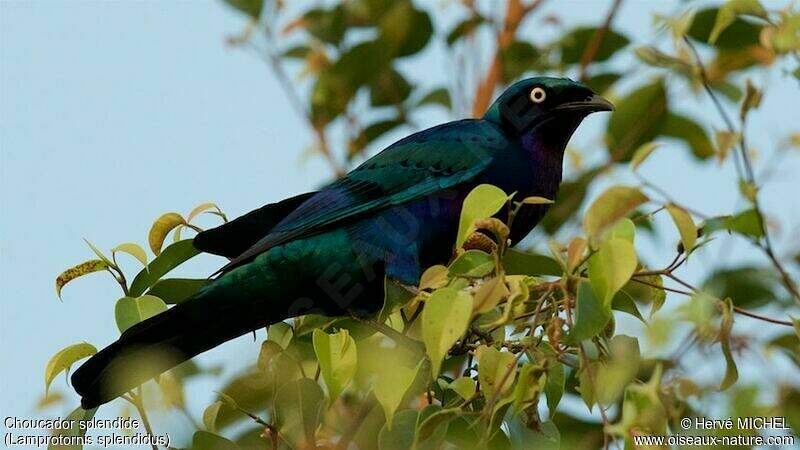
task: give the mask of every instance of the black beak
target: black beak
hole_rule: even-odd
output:
[[[584,100],[578,101],[574,101],[561,104],[553,108],[554,111],[581,111],[587,114],[600,111],[614,111],[614,106],[611,102],[599,95],[594,94]]]

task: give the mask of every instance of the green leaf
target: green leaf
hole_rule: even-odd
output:
[[[414,294],[406,287],[388,277],[384,277],[384,295],[383,306],[378,316],[378,321],[382,323],[386,322],[390,316],[398,311],[407,304],[414,298]],[[425,274],[433,268],[429,268],[422,276],[424,280]],[[420,283],[420,290],[424,289]],[[432,266],[435,267],[440,267],[444,268],[444,266]],[[444,271],[446,275],[446,267]]]
[[[502,62],[503,80],[507,82],[512,82],[528,71],[536,70],[538,61],[541,54],[539,50],[528,42],[518,41],[512,41],[500,51],[500,58]]]
[[[558,263],[551,257],[544,255],[525,252],[513,249],[508,249],[503,256],[503,266],[507,274],[512,275],[522,275],[539,276],[543,275],[558,276],[562,274],[562,270]]]
[[[722,391],[726,390],[738,380],[738,372],[736,364],[732,354],[730,342],[732,329],[734,320],[734,308],[731,299],[726,299],[723,303],[722,319],[718,336],[726,363],[726,372],[719,389]]]
[[[479,250],[468,250],[459,255],[450,265],[448,269],[449,275],[452,277],[460,276],[470,278],[481,278],[490,274],[494,269],[494,259],[491,255]]]
[[[187,224],[185,220],[180,214],[173,212],[162,214],[153,224],[148,235],[148,242],[153,253],[157,256],[161,253],[161,248],[166,237],[172,230],[179,226]]]
[[[636,171],[638,168],[645,160],[658,146],[658,144],[654,142],[649,142],[639,147],[634,153],[631,160],[630,165],[632,171]]]
[[[408,98],[412,90],[412,86],[405,78],[405,77],[392,67],[386,67],[378,73],[376,77],[370,82],[370,104],[375,107],[397,105],[402,105],[404,101]],[[396,121],[402,123],[402,121]]]
[[[610,305],[605,303],[599,298],[595,294],[589,282],[585,281],[581,281],[578,286],[577,295],[577,307],[575,324],[570,331],[567,337],[567,341],[571,344],[576,344],[593,337],[599,334],[605,327],[612,315]]]
[[[600,94],[604,94],[608,92],[613,85],[622,78],[622,74],[610,72],[608,73],[602,73],[589,77],[586,83],[591,89]]]
[[[216,401],[207,407],[204,411],[202,416],[204,425],[207,431],[214,433],[216,432],[216,422],[219,411],[223,404],[221,401]]]
[[[767,13],[758,0],[728,0],[725,4],[720,7],[716,17],[715,22],[708,39],[709,43],[714,44],[725,29],[733,23],[737,16],[742,15],[749,15],[767,19]]]
[[[452,288],[442,288],[433,292],[425,304],[422,314],[422,334],[428,356],[432,364],[433,377],[438,375],[441,362],[452,345],[466,332],[472,312],[473,304],[472,298],[468,293]]]
[[[636,252],[632,243],[627,240],[619,238],[612,238],[601,243],[597,252],[589,258],[588,269],[589,276],[592,287],[597,297],[601,299],[605,305],[610,305],[614,294],[629,281],[636,268],[638,262]]]
[[[665,117],[658,131],[661,135],[677,139],[683,141],[691,150],[694,156],[699,159],[705,159],[714,155],[714,149],[708,135],[703,127],[696,122],[686,117],[670,112]]]
[[[724,30],[720,32],[713,43],[715,47],[723,49],[742,49],[752,45],[758,45],[762,27],[736,17]],[[706,43],[710,43],[710,38],[713,27],[717,20],[718,12],[718,8],[709,8],[697,12],[688,31],[688,35],[694,39]]]
[[[588,209],[584,217],[583,226],[584,230],[591,239],[597,239],[605,229],[635,210],[637,207],[649,200],[638,188],[623,186],[612,186],[602,193],[592,204]]]
[[[303,16],[300,22],[311,35],[323,42],[335,45],[339,44],[345,36],[346,28],[344,9],[340,4],[329,9],[321,8],[314,8],[306,12]]]
[[[398,412],[395,416],[392,425],[387,422],[381,429],[378,436],[379,450],[407,450],[413,448],[416,435],[416,425],[418,417],[417,411],[411,409],[407,409]]]
[[[109,267],[107,263],[99,259],[93,259],[74,266],[64,271],[57,277],[55,282],[56,288],[56,292],[60,300],[61,297],[61,291],[64,286],[71,281],[87,274],[104,270]]]
[[[555,415],[556,411],[564,392],[566,378],[564,366],[554,357],[554,351],[552,356],[548,358],[547,374],[545,387],[544,391],[546,396],[549,413],[550,419]]]
[[[395,3],[384,15],[381,19],[379,25],[380,40],[383,42],[385,50],[389,50],[390,54],[399,57],[410,56],[422,50],[428,43],[433,33],[433,26],[429,15],[425,12],[415,8],[411,1],[402,1]]]
[[[263,7],[263,0],[225,0],[226,3],[235,9],[249,16],[253,19],[258,20],[261,14]]]
[[[508,195],[502,190],[494,186],[487,184],[481,184],[473,189],[467,196],[464,201],[462,207],[456,243],[456,248],[459,248],[466,240],[469,235],[476,230],[474,223],[479,220],[491,217],[499,211],[505,205],[508,200]]]
[[[448,282],[448,267],[441,265],[436,265],[430,267],[423,272],[418,285],[420,290],[433,289],[437,289],[445,286]]]
[[[578,27],[566,33],[561,39],[558,45],[561,52],[561,60],[562,64],[574,64],[580,62],[586,49],[595,38],[599,28],[585,27]],[[625,36],[613,30],[608,29],[604,32],[602,41],[592,59],[592,61],[604,61],[609,59],[615,53],[629,44],[629,39]]]
[[[446,38],[446,42],[448,46],[452,46],[458,40],[474,32],[477,27],[485,22],[484,18],[480,16],[471,16],[458,24],[448,34]]]
[[[197,431],[193,434],[191,450],[240,450],[240,447],[236,443],[225,438],[207,431],[201,431]]]
[[[401,363],[390,364],[387,356],[385,363],[376,366],[375,380],[373,386],[373,392],[376,398],[381,405],[385,416],[388,428],[392,427],[394,413],[397,409],[415,378],[420,368],[422,360],[413,368]]]
[[[706,221],[702,227],[705,235],[709,235],[714,232],[720,230],[726,230],[730,232],[735,232],[747,236],[759,238],[763,235],[762,230],[761,220],[755,209],[750,209],[741,212],[733,216],[726,216],[713,218]]]
[[[595,375],[595,393],[598,403],[608,405],[615,403],[623,393],[624,389],[632,382],[638,373],[641,359],[639,346],[637,338],[621,335],[616,335],[608,343],[610,354],[605,364],[600,364]]]
[[[275,342],[284,350],[288,347],[294,336],[294,332],[291,326],[284,322],[279,322],[268,326],[268,340]]]
[[[207,279],[167,278],[159,280],[149,289],[148,294],[161,298],[166,304],[176,304],[181,303],[196,294],[199,290],[211,281]]]
[[[495,308],[500,301],[511,294],[505,283],[504,277],[498,276],[485,281],[474,293],[474,312],[477,314],[482,314],[490,311]]]
[[[138,260],[143,266],[147,267],[147,256],[145,251],[138,245],[134,243],[124,243],[119,245],[111,250],[112,255],[117,252],[121,252],[126,253],[132,256]]]
[[[591,447],[575,447],[568,445],[561,446],[561,437],[558,429],[553,422],[537,423],[538,429],[534,429],[529,427],[520,420],[516,420],[509,423],[511,446],[511,450],[527,450],[531,449],[542,450],[553,450],[568,449],[589,448]],[[569,429],[571,435],[573,429]]]
[[[128,297],[124,297],[118,300],[115,306],[115,317],[117,325],[121,333],[125,331],[132,326],[142,321],[167,310],[167,305],[159,298],[152,295],[144,295],[138,298]]]
[[[632,156],[633,152],[642,145],[653,140],[660,132],[668,112],[667,94],[663,80],[659,79],[655,82],[641,87],[635,90],[615,103],[615,110],[610,117],[606,132],[606,138],[611,158],[615,161],[622,162],[628,161]]]
[[[513,414],[517,415],[533,405],[538,404],[539,395],[545,387],[546,379],[546,371],[541,366],[528,363],[523,365],[519,371],[519,375],[514,388],[512,408]]]
[[[316,328],[313,333],[313,347],[319,363],[321,374],[328,389],[330,402],[333,403],[349,384],[355,374],[357,366],[357,356],[356,343],[345,329],[333,334],[328,334]]]
[[[46,366],[45,371],[45,396],[49,391],[49,387],[52,381],[57,375],[63,371],[68,371],[72,364],[79,360],[86,358],[97,353],[97,349],[90,344],[85,342],[71,345],[64,348],[51,357]]]
[[[448,384],[448,388],[456,392],[461,398],[465,400],[469,400],[475,394],[476,390],[476,382],[472,378],[463,376],[465,377],[460,377],[454,380]]]
[[[734,305],[748,309],[761,307],[780,300],[774,291],[778,281],[773,270],[755,266],[744,266],[733,268],[719,269],[710,274],[702,285],[702,290],[717,298],[731,298]]]
[[[506,352],[502,352],[494,348],[483,345],[476,349],[480,385],[485,397],[499,399],[510,389],[514,382],[515,378],[517,361],[513,353]]]
[[[613,297],[610,309],[627,313],[635,317],[644,323],[646,322],[635,303],[632,297],[623,289],[621,289]]]
[[[666,208],[679,232],[684,251],[688,255],[694,248],[697,237],[697,228],[690,214],[677,205],[669,204]]]
[[[456,407],[444,409],[441,406],[432,404],[425,407],[421,410],[418,417],[416,426],[417,434],[417,448],[421,449],[430,450],[441,448],[443,441],[446,436],[446,432],[449,427],[449,422],[458,416],[462,413],[461,409]]]
[[[160,255],[151,261],[148,267],[149,270],[145,269],[139,272],[130,285],[129,296],[133,297],[137,297],[143,294],[146,290],[152,286],[162,277],[170,271],[200,253],[194,246],[191,239],[187,239],[175,243],[165,248]]]
[[[316,448],[316,432],[321,421],[324,410],[324,394],[321,388],[313,379],[302,378],[283,385],[277,392],[275,398],[275,422],[279,432],[292,448]]]
[[[80,425],[85,421],[89,421],[94,418],[97,408],[86,410],[78,407],[69,414],[64,420],[72,426],[67,429],[57,429],[53,430],[53,435],[62,437],[67,443],[77,438],[85,436],[86,432],[86,427]],[[79,444],[71,445],[59,445],[52,443],[48,445],[48,450],[81,450],[84,446]]]
[[[431,90],[421,99],[417,103],[417,107],[428,105],[439,105],[449,110],[452,108],[452,103],[449,92],[446,88],[442,87]]]
[[[603,240],[607,240],[615,238],[624,239],[634,245],[635,240],[636,226],[631,219],[625,218],[619,220],[603,234]]]

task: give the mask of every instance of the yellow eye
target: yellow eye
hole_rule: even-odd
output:
[[[531,91],[529,96],[530,96],[531,101],[535,103],[541,103],[545,100],[546,96],[546,94],[545,90],[541,87],[534,87]]]

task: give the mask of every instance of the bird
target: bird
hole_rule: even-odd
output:
[[[479,184],[490,184],[516,196],[555,198],[562,178],[563,155],[568,141],[584,118],[594,112],[613,110],[613,105],[586,85],[566,78],[533,77],[520,80],[505,89],[481,118],[451,121],[410,135],[395,142],[337,180],[320,189],[265,206],[218,227],[198,233],[192,243],[199,250],[231,259],[192,298],[126,329],[117,340],[88,359],[70,378],[84,409],[95,408],[114,399],[188,359],[248,332],[291,318],[313,313],[331,316],[372,314],[382,308],[384,279],[415,286],[425,268],[451,260],[462,204],[468,193]],[[513,222],[509,238],[515,245],[535,227],[548,209],[548,204],[523,205]]]

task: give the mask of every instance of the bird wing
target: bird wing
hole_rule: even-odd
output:
[[[323,232],[350,220],[373,214],[386,208],[418,199],[471,180],[488,166],[492,160],[492,149],[501,146],[504,140],[500,131],[494,125],[482,120],[461,120],[425,130],[398,141],[304,202],[281,221],[262,239],[222,268],[218,273],[226,272],[248,261],[273,247],[294,240]]]
[[[268,233],[282,220],[289,214],[307,200],[317,193],[311,192],[286,199],[276,203],[268,204],[220,226],[203,231],[194,237],[193,243],[194,247],[201,251],[234,259],[255,244]]]

